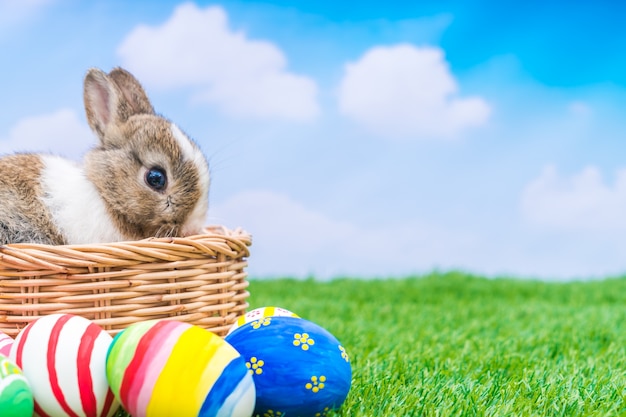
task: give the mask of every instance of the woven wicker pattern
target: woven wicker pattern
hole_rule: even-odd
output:
[[[76,314],[92,320],[113,335],[135,322],[160,318],[170,318],[201,326],[223,336],[238,316],[246,312],[248,295],[245,267],[251,241],[250,236],[240,229],[232,231],[221,227],[208,227],[205,234],[183,238],[153,238],[139,241],[93,245],[57,246],[30,244],[13,244],[0,247],[0,331],[14,337],[30,322],[41,316],[57,313]]]

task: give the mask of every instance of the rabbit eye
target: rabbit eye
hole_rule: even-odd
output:
[[[167,183],[167,177],[165,172],[162,168],[154,167],[149,169],[146,173],[145,177],[145,181],[148,186],[157,191],[161,191],[166,187]]]

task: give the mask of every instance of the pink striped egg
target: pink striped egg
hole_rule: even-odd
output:
[[[70,416],[77,417],[104,417],[114,415],[119,406],[110,389],[106,377],[106,354],[112,340],[111,336],[96,324],[84,318],[68,314],[53,314],[38,319],[26,326],[18,335],[11,349],[10,356],[21,369],[31,385],[35,401],[35,413],[42,417]]]
[[[0,331],[0,355],[2,355],[8,357],[10,353],[11,347],[15,340],[6,334]]]

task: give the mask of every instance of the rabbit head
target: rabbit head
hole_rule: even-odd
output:
[[[156,114],[142,86],[130,73],[120,68],[115,68],[108,74],[98,69],[92,69],[86,74],[84,85],[84,100],[88,123],[99,139],[99,144],[85,155],[85,175],[95,186],[104,203],[113,223],[123,235],[131,239],[145,238],[151,236],[183,236],[202,232],[208,207],[209,170],[207,161],[199,147],[172,122]]]

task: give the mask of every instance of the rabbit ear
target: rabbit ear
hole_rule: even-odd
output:
[[[154,110],[143,88],[134,76],[123,68],[117,67],[112,70],[109,74],[109,76],[115,83],[121,91],[132,110],[134,114],[154,114]]]
[[[84,103],[88,122],[91,128],[102,138],[108,126],[115,122],[116,116],[114,113],[119,100],[118,93],[110,81],[105,73],[98,69],[90,69],[85,77],[84,86]]]
[[[101,140],[105,139],[106,133],[109,129],[114,128],[125,122],[131,116],[137,114],[154,114],[154,111],[142,87],[131,74],[120,68],[115,69],[108,75],[98,69],[92,68],[87,73],[84,83],[84,101],[88,122],[91,128],[97,133]]]

